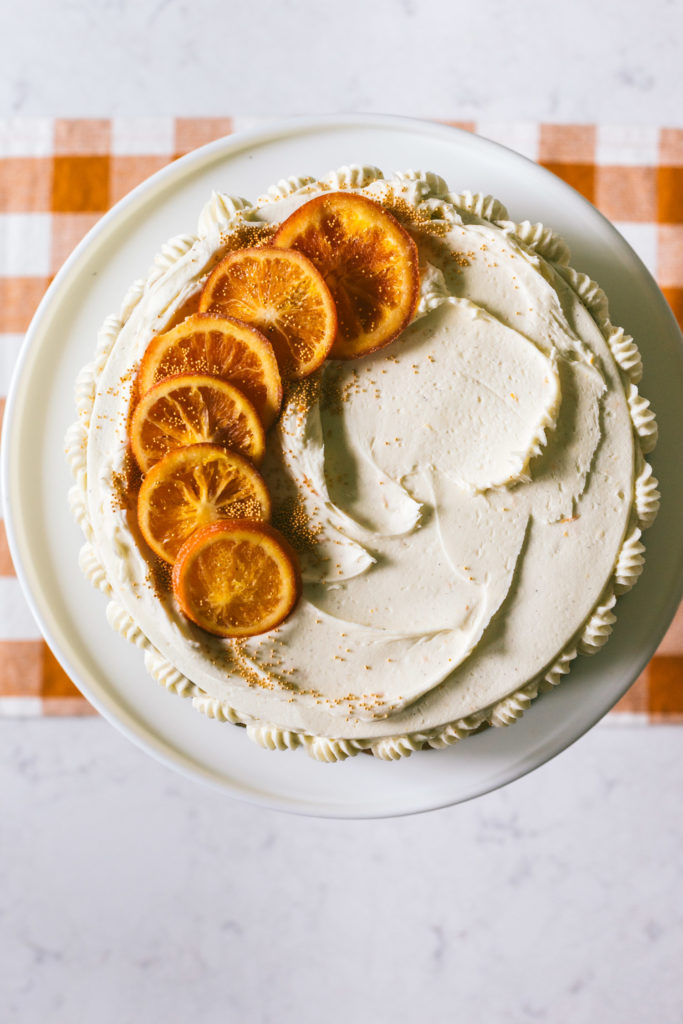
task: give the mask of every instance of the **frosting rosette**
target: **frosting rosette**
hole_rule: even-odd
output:
[[[86,536],[80,567],[109,600],[109,622],[143,650],[151,676],[213,719],[246,725],[249,738],[271,751],[303,747],[318,760],[336,761],[366,750],[388,760],[451,744],[487,724],[501,727],[517,720],[539,692],[561,683],[577,654],[597,651],[611,633],[616,596],[632,587],[643,567],[642,533],[658,512],[657,483],[644,456],[656,442],[655,416],[637,389],[642,367],[634,340],[609,322],[606,296],[593,281],[570,268],[566,244],[543,225],[513,222],[493,197],[451,190],[437,174],[408,171],[385,178],[375,167],[342,168],[320,181],[308,177],[283,179],[253,203],[216,193],[200,214],[197,236],[182,235],[163,246],[146,279],[132,287],[120,313],[103,324],[94,361],[76,382],[78,418],[66,442],[75,479],[70,501]],[[137,369],[150,340],[183,315],[221,257],[237,247],[264,243],[299,206],[331,190],[356,192],[391,212],[417,243],[421,289],[415,317],[392,343],[359,359],[328,359],[311,377],[289,384],[260,469],[272,495],[273,521],[299,555],[304,592],[293,613],[274,630],[242,640],[214,638],[189,622],[159,580],[122,489],[129,453],[127,431]]]

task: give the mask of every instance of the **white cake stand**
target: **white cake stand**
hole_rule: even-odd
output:
[[[464,801],[513,781],[559,753],[597,722],[623,694],[652,655],[680,601],[683,566],[681,424],[683,400],[683,349],[679,330],[664,299],[648,271],[617,231],[580,195],[542,168],[499,145],[443,125],[399,118],[355,115],[290,121],[222,139],[179,160],[153,176],[112,209],[84,239],[56,277],[31,324],[20,357],[6,409],[2,463],[7,532],[16,569],[45,638],[67,672],[95,707],[128,737],[159,760],[189,776],[223,788],[231,796],[287,811],[333,817],[374,817],[413,813]],[[254,199],[276,180],[291,175],[317,175],[348,163],[374,164],[386,171],[415,168],[436,170],[454,189],[490,192],[506,204],[513,219],[539,220],[557,231],[571,244],[572,265],[594,277],[609,295],[612,320],[632,333],[641,348],[646,369],[642,390],[657,412],[661,439],[652,460],[664,505],[647,538],[647,568],[634,591],[618,602],[618,622],[607,648],[594,658],[579,658],[568,679],[555,691],[537,700],[523,719],[509,729],[490,729],[447,750],[418,753],[398,763],[384,763],[365,755],[333,766],[313,762],[303,752],[269,753],[251,744],[242,730],[207,719],[157,685],[144,670],[141,653],[109,629],[104,616],[105,601],[75,568],[82,537],[69,512],[66,497],[71,481],[63,450],[64,432],[75,417],[72,386],[79,368],[93,356],[97,331],[106,314],[117,311],[130,282],[144,274],[163,241],[179,233],[193,232],[199,212],[213,189]]]

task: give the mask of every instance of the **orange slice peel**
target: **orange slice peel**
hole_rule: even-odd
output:
[[[180,549],[172,574],[173,591],[181,611],[193,622],[208,632],[224,637],[237,638],[258,635],[276,627],[291,613],[301,593],[301,578],[295,553],[280,533],[267,523],[233,519],[212,524],[195,532]]]
[[[330,291],[317,269],[304,254],[270,246],[237,250],[225,257],[208,278],[200,299],[199,312],[215,316],[232,317],[258,328],[272,344],[282,376],[287,379],[299,379],[310,375],[323,363],[331,348],[337,332],[337,312]]]
[[[129,433],[132,451],[141,470],[145,473],[172,450],[198,443],[211,443],[228,447],[259,463],[265,453],[265,433],[260,419],[253,405],[240,390],[222,379],[205,375],[186,374],[165,379],[146,392],[136,407],[131,420]]]
[[[410,235],[391,214],[369,198],[352,193],[336,192],[321,195],[301,206],[282,223],[273,239],[273,245],[302,252],[317,267],[330,289],[337,309],[338,333],[330,354],[333,358],[350,359],[365,355],[389,343],[406,327],[414,315],[419,295],[419,272],[417,246]]]
[[[270,497],[263,478],[249,461],[239,454],[211,444],[197,444],[172,451],[152,467],[143,479],[138,496],[138,524],[143,537],[153,552],[166,562],[173,563],[181,547],[196,530],[222,519],[233,518],[268,519],[271,511]]]
[[[142,396],[157,383],[169,377],[181,374],[206,374],[218,377],[238,387],[254,405],[266,429],[271,425],[278,415],[282,399],[282,383],[273,348],[267,338],[255,328],[228,318],[203,316],[194,314],[168,331],[152,339],[143,357],[137,379],[138,394]]]

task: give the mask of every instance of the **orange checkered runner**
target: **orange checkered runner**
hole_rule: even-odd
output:
[[[49,282],[70,251],[106,210],[141,181],[180,155],[243,126],[238,118],[183,119],[88,120],[20,119],[0,120],[0,421],[15,359],[32,315]],[[457,126],[502,143],[541,163],[582,193],[613,222],[655,276],[683,328],[683,129],[644,126],[564,125],[525,123],[451,122]],[[0,519],[0,716],[89,714],[93,712],[44,643],[23,598],[8,551],[4,527]],[[683,721],[683,608],[648,666],[610,716],[612,720]]]

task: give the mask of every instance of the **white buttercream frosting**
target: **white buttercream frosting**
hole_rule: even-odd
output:
[[[625,374],[629,377],[633,384],[637,385],[641,380],[643,372],[643,366],[639,351],[632,337],[626,333],[622,327],[614,327],[605,317],[602,327],[615,360]]]
[[[302,742],[300,734],[287,730],[283,730],[271,725],[247,725],[247,734],[249,738],[263,748],[271,750],[293,750],[298,748]]]
[[[604,292],[587,274],[576,271],[573,267],[563,265],[557,268],[561,274],[579,296],[598,321],[607,317],[608,310],[607,298]]]
[[[643,556],[645,548],[640,539],[642,534],[640,528],[634,527],[625,540],[619,553],[614,573],[615,591],[617,595],[627,592],[633,587],[643,570],[645,560]]]
[[[527,220],[519,223],[503,220],[499,220],[498,225],[504,232],[514,235],[528,247],[546,259],[556,264],[567,265],[570,258],[570,251],[564,240],[550,229],[539,223],[533,223]]]
[[[156,680],[212,718],[244,725],[251,740],[271,750],[302,748],[320,761],[339,761],[365,750],[388,760],[455,742],[485,724],[506,725],[520,717],[540,689],[558,685],[577,652],[594,653],[610,635],[616,593],[630,588],[642,569],[640,531],[654,519],[660,495],[643,455],[657,440],[654,416],[635,386],[643,369],[633,340],[609,322],[605,294],[590,278],[569,268],[566,244],[542,225],[510,222],[501,203],[480,193],[453,193],[437,174],[409,170],[386,180],[377,168],[352,165],[331,173],[320,186],[309,177],[278,181],[255,205],[215,192],[199,217],[198,236],[179,235],[161,249],[146,280],[131,287],[119,316],[107,318],[100,333],[94,362],[79,375],[76,397],[79,419],[67,436],[68,459],[77,482],[69,498],[89,541],[80,566],[96,586],[114,591],[106,613],[113,628],[145,650],[145,666]],[[131,373],[151,339],[200,286],[230,231],[242,223],[276,223],[321,190],[354,188],[398,211],[408,208],[421,259],[421,288],[417,319],[394,344],[360,361],[328,364],[306,387],[307,399],[293,395],[270,439],[264,470],[282,526],[291,501],[304,512],[314,541],[300,548],[305,593],[293,615],[273,633],[237,644],[204,637],[149,585],[150,569],[126,514],[113,500],[125,461]]]
[[[183,234],[169,240],[155,257],[149,272],[146,283],[147,286],[151,285],[190,250],[196,241],[196,235]]]
[[[373,166],[368,166],[352,164],[330,172],[322,182],[331,189],[359,189],[384,178],[381,170]],[[310,185],[310,179],[306,179],[306,183]]]
[[[139,302],[146,288],[146,281],[143,277],[133,282],[126,293],[122,302],[119,318],[121,325],[126,322]],[[117,317],[108,318],[110,322],[115,321]]]
[[[214,192],[209,201],[204,207],[200,215],[198,223],[198,236],[202,238],[212,235],[215,231],[226,232],[234,225],[242,211],[248,208],[247,201],[238,197],[231,197],[223,193]]]
[[[92,540],[93,536],[93,531],[87,503],[87,496],[82,484],[77,483],[71,487],[68,493],[69,504],[74,518],[84,534],[87,540]],[[84,481],[86,471],[82,470],[82,480]]]
[[[88,430],[84,423],[79,419],[68,428],[65,438],[65,450],[67,461],[73,477],[76,482],[76,487],[70,490],[70,501],[73,507],[74,502],[81,500],[81,495],[85,495],[86,488],[87,452]]]
[[[96,376],[94,364],[89,363],[81,369],[76,380],[74,391],[75,404],[79,417],[82,421],[86,429],[88,428],[96,391]]]
[[[641,529],[647,529],[654,522],[660,506],[660,493],[658,489],[658,482],[653,473],[651,465],[640,455],[637,465],[638,473],[635,484],[635,509]]]
[[[192,700],[193,707],[207,716],[222,722],[229,722],[233,724],[245,724],[241,715],[226,702],[213,697],[208,696],[200,691]]]
[[[415,752],[423,748],[425,741],[421,734],[415,734],[408,736],[389,737],[379,741],[372,746],[372,751],[375,756],[382,760],[397,760],[410,756]]]
[[[496,727],[508,726],[521,717],[530,706],[533,699],[537,696],[539,684],[535,682],[517,691],[509,697],[495,705],[491,713],[490,724]]]
[[[493,709],[489,710],[450,723],[443,728],[432,730],[426,737],[424,745],[434,749],[439,749],[452,745],[460,740],[465,738],[482,726],[487,724]]]
[[[176,694],[183,697],[195,697],[201,693],[195,685],[178,671],[168,660],[150,645],[146,645],[144,661],[147,671],[163,687]]]
[[[616,602],[616,596],[611,588],[601,601],[589,619],[580,637],[579,650],[585,654],[593,654],[603,647],[611,635],[613,626],[616,621],[616,617],[612,610]]]
[[[86,578],[98,589],[108,595],[112,593],[112,588],[107,577],[106,572],[91,543],[87,543],[81,547],[79,554],[79,567]]]
[[[577,657],[578,651],[575,646],[570,645],[559,657],[552,665],[543,678],[541,685],[542,688],[553,688],[558,685],[570,670],[572,661]]]
[[[507,210],[503,204],[490,195],[482,193],[473,193],[469,191],[464,191],[459,193],[448,193],[447,197],[452,205],[456,208],[483,220],[496,222],[507,220],[508,216]]]
[[[655,415],[650,406],[650,402],[640,394],[635,384],[631,383],[628,389],[628,402],[631,412],[632,419],[637,433],[640,439],[641,450],[645,454],[650,453],[656,445],[658,434],[658,430]]]
[[[98,333],[95,357],[92,367],[93,374],[96,379],[100,376],[106,364],[114,344],[120,333],[124,322],[128,317],[141,297],[144,286],[144,280],[139,287],[133,286],[123,303],[122,318],[114,315],[107,316]]]
[[[135,620],[116,600],[112,600],[107,604],[106,613],[107,620],[114,631],[120,634],[129,642],[144,649],[147,645],[147,639],[142,631],[136,624]]]

